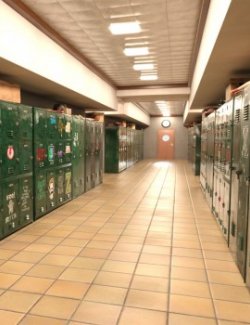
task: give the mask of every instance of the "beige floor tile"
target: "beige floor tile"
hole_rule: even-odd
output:
[[[142,248],[142,244],[126,243],[119,243],[114,246],[114,248],[115,250],[128,252],[135,252],[139,253],[140,252]]]
[[[122,306],[117,306],[113,305],[96,303],[85,301],[83,301],[80,305],[73,317],[73,320],[78,321],[83,321],[87,323],[101,325],[113,325],[117,324],[117,321],[121,311]]]
[[[207,282],[207,277],[205,271],[200,269],[194,268],[176,267],[172,267],[171,270],[171,278],[174,279],[185,280],[202,281]]]
[[[5,289],[9,288],[12,284],[16,282],[21,276],[21,275],[10,274],[4,273],[0,273],[0,288]]]
[[[65,268],[64,266],[58,266],[41,264],[37,264],[32,268],[30,270],[26,275],[36,277],[46,278],[55,279],[62,273]]]
[[[66,325],[67,323],[67,321],[63,320],[61,320],[53,318],[44,317],[31,315],[27,315],[20,323],[19,325]]]
[[[221,244],[215,243],[203,242],[202,244],[202,248],[205,250],[210,250],[221,251],[228,252],[228,248],[226,244],[225,243]]]
[[[127,291],[127,289],[122,288],[105,286],[97,285],[92,285],[84,298],[84,300],[103,303],[119,305],[123,305]]]
[[[43,296],[35,306],[34,306],[30,312],[31,314],[49,317],[53,317],[61,319],[69,319],[72,315],[78,306],[80,301],[76,300],[58,297],[47,296]]]
[[[21,233],[17,233],[15,237],[15,240],[22,242],[30,243],[33,242],[39,238],[39,236],[37,236],[29,234]]]
[[[218,323],[220,325],[245,325],[250,323],[244,323],[236,321],[231,321],[233,322],[229,321],[219,320]]]
[[[159,277],[168,277],[169,275],[169,267],[164,265],[157,265],[151,264],[153,265],[148,264],[138,263],[135,273],[137,275],[141,275]]]
[[[76,247],[60,245],[56,247],[51,251],[51,254],[57,254],[62,255],[75,256],[79,254],[82,248],[80,247]]]
[[[175,295],[171,294],[170,299],[170,312],[176,313],[180,313],[197,316],[209,317],[213,317],[215,316],[211,299],[207,299],[198,297],[185,296],[179,295]]]
[[[5,325],[15,325],[19,324],[19,321],[23,318],[25,314],[21,313],[14,312],[10,311],[0,310],[0,316],[1,324]]]
[[[145,276],[135,275],[132,282],[131,287],[133,289],[143,290],[150,291],[161,292],[165,292],[165,294],[168,290],[168,287],[169,281],[167,278],[159,277]]]
[[[246,303],[250,304],[250,293],[248,289],[244,287],[237,286],[223,285],[211,283],[211,288],[212,294],[214,299],[231,301],[234,302],[239,302]]]
[[[170,312],[169,317],[168,325],[209,325],[215,325],[217,324],[215,319],[201,317],[197,317],[179,314],[175,314],[171,313]]]
[[[86,247],[90,248],[105,249],[111,249],[113,248],[115,244],[114,242],[104,241],[95,241],[93,240],[89,242]]]
[[[209,287],[207,283],[205,282],[192,281],[176,280],[172,280],[171,283],[171,293],[173,294],[186,295],[190,296],[207,298],[211,298]]]
[[[0,243],[0,249],[13,250],[19,251],[26,248],[28,245],[28,243],[12,240],[8,240],[8,237],[7,239]]]
[[[60,275],[59,279],[64,280],[76,281],[86,283],[91,283],[94,279],[97,273],[97,271],[93,270],[85,270],[77,268],[68,268]]]
[[[94,281],[95,284],[110,286],[126,288],[128,288],[132,277],[132,274],[126,273],[110,272],[100,271]]]
[[[65,256],[57,254],[49,254],[45,256],[39,263],[40,264],[52,265],[59,266],[65,266],[69,265],[74,258],[73,256],[69,256],[67,255]]]
[[[215,305],[216,313],[218,318],[221,319],[240,322],[244,322],[249,323],[250,317],[250,304],[232,302],[216,300],[214,301]]]
[[[105,258],[110,254],[110,250],[101,249],[91,248],[87,248],[87,247],[83,249],[79,255],[82,256],[93,258]]]
[[[21,275],[27,272],[33,265],[32,263],[27,263],[15,261],[8,261],[6,262],[0,266],[0,273],[4,273],[19,274]]]
[[[7,260],[13,256],[17,254],[17,251],[15,250],[1,249],[0,247],[0,259]]]
[[[197,249],[201,249],[201,246],[198,240],[196,241],[192,241],[182,240],[174,239],[173,242],[173,247],[180,248],[184,248]]]
[[[88,240],[77,239],[71,238],[68,238],[64,239],[61,243],[61,245],[77,247],[81,247],[82,248],[84,247],[88,244]]]
[[[71,262],[70,267],[78,268],[87,269],[99,270],[103,264],[104,260],[104,259],[91,258],[85,257],[76,257],[72,263]]]
[[[234,272],[238,273],[239,272],[237,267],[235,263],[236,262],[227,261],[215,260],[205,259],[206,268],[210,270],[214,270],[226,272]]]
[[[182,256],[182,257],[177,256],[173,256],[172,259],[172,265],[178,267],[188,267],[200,269],[204,269],[205,267],[203,260],[198,258],[186,257]]]
[[[142,252],[144,253],[155,254],[165,254],[170,255],[170,247],[162,246],[148,245],[144,245]]]
[[[31,293],[26,293],[8,290],[0,296],[0,309],[7,310],[24,313],[28,312],[33,305],[37,302],[40,297],[40,295]]]
[[[233,261],[233,257],[231,253],[229,251],[227,252],[214,251],[208,250],[204,250],[204,257],[207,259],[218,260]]]
[[[58,237],[42,236],[36,241],[36,244],[41,244],[56,245],[60,243],[61,241],[62,243],[63,238]]]
[[[76,232],[72,232],[68,237],[70,239],[74,239],[85,240],[83,241],[88,240],[93,239],[91,238],[95,235],[93,233],[89,233],[82,231],[74,231]]]
[[[32,244],[28,246],[23,250],[26,251],[42,253],[47,253],[51,251],[55,246],[53,245],[44,244],[40,244],[32,243]]]
[[[53,282],[53,280],[44,278],[33,277],[27,276],[23,276],[12,286],[11,290],[21,291],[26,292],[34,293],[38,293],[42,294],[43,293],[50,287]]]
[[[161,325],[165,325],[166,323],[166,313],[164,312],[152,310],[143,309],[137,308],[125,307],[121,315],[121,316],[120,320],[118,324],[120,325],[137,324],[150,325],[154,324]]]
[[[89,284],[75,281],[61,280],[56,280],[46,293],[48,295],[77,299],[81,299],[87,291],[89,287]]]
[[[202,251],[198,249],[193,249],[183,248],[173,247],[173,251],[172,252],[173,256],[181,256],[197,258],[203,258],[202,253]]]
[[[113,250],[109,256],[109,259],[112,260],[128,262],[137,262],[139,256],[139,252],[128,252]]]
[[[170,263],[170,256],[166,254],[151,254],[143,253],[140,258],[139,262],[142,263],[148,264],[165,265],[169,265]]]
[[[102,271],[118,272],[125,273],[133,273],[135,268],[135,266],[136,264],[132,262],[125,262],[117,261],[107,260],[104,264],[102,268]]]
[[[143,308],[148,309],[150,309],[162,311],[166,311],[167,309],[167,303],[168,299],[167,294],[158,292],[145,291],[139,290],[131,289],[128,294],[126,301],[126,306]]]
[[[209,282],[214,283],[232,285],[241,286],[245,286],[244,282],[239,272],[237,273],[216,271],[210,270],[208,270],[208,276]]]
[[[26,262],[31,263],[36,263],[42,259],[44,257],[45,253],[31,252],[26,251],[22,251],[12,257],[11,258],[12,261]]]

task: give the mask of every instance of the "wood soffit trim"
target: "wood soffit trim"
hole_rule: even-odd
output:
[[[20,0],[3,0],[3,1],[22,16],[54,41],[83,64],[103,80],[112,86],[112,87],[116,88],[115,83],[105,74],[101,70],[97,68],[81,53],[76,49],[66,40],[57,32],[52,28],[35,13]]]

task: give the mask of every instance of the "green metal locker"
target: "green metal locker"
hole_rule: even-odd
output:
[[[239,175],[240,149],[240,124],[242,111],[243,93],[238,93],[233,100],[234,111],[233,126],[233,134],[232,157],[232,165],[231,170],[232,168],[231,183],[231,204],[230,227],[229,246],[232,253],[236,261],[237,249],[237,232],[238,210],[239,184]]]
[[[3,137],[2,150],[2,176],[5,177],[10,177],[19,173],[19,165],[18,160],[20,159],[19,152],[19,147],[18,142],[15,138],[15,140],[11,140],[4,138]]]
[[[72,125],[73,140],[72,143],[72,170],[73,178],[72,183],[73,197],[75,198],[84,193],[85,189],[85,155],[84,151],[85,143],[85,119],[81,116],[73,116]]]
[[[96,120],[95,125],[95,177],[94,181],[95,183],[94,185],[96,186],[102,183],[103,177],[103,149],[104,135],[103,128],[104,130],[103,123],[101,122],[97,122]]]
[[[46,191],[47,195],[46,200],[46,207],[48,212],[56,208],[57,199],[56,186],[56,171],[53,167],[53,169],[47,169],[46,174]]]
[[[23,105],[18,105],[19,125],[19,139],[31,141],[31,140],[33,136],[33,112],[32,107],[27,106]]]
[[[85,188],[87,192],[95,186],[95,133],[95,129],[94,125],[95,125],[93,120],[86,119],[86,123],[85,150]]]
[[[45,170],[40,170],[36,172],[35,177],[35,189],[34,187],[35,193],[35,214],[34,218],[36,219],[40,217],[46,213],[47,211],[47,206],[46,201],[47,191],[46,172]]]
[[[56,201],[56,206],[59,206],[64,203],[65,199],[64,188],[64,168],[57,168],[56,171],[56,197],[57,203]]]
[[[52,140],[52,141],[56,141],[58,138],[58,114],[55,112],[47,110],[47,131],[46,136],[49,142]]]
[[[3,218],[1,221],[1,238],[5,237],[10,234],[17,230],[19,227],[18,204],[18,179],[16,178],[11,179],[9,178],[1,183],[3,199]]]
[[[64,186],[65,184],[64,190],[65,196],[65,201],[70,200],[71,200],[72,196],[72,167],[71,165],[64,167]]]
[[[33,172],[33,147],[32,141],[28,140],[23,140],[19,142],[19,153],[20,153],[18,161],[19,165],[19,173],[21,173],[21,174]]]
[[[64,164],[65,147],[65,145],[64,140],[59,140],[55,142],[55,164],[56,166],[60,166],[60,165]]]
[[[18,199],[19,211],[20,227],[22,227],[32,222],[33,220],[33,178],[31,172],[30,175],[26,175],[19,178],[19,188]]]
[[[121,128],[119,127],[106,127],[105,130],[105,172],[108,173],[117,173],[123,170],[121,164],[122,157],[121,157],[120,136]]]

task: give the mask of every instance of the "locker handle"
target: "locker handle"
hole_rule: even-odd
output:
[[[238,241],[238,246],[241,252],[242,251],[244,250],[244,240],[243,236],[239,234]]]

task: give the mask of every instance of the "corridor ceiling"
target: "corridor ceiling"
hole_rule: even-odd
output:
[[[21,13],[33,23],[47,32],[56,40],[59,34],[60,41],[70,46],[72,51],[81,56],[85,64],[104,79],[120,90],[133,89],[171,88],[187,88],[190,84],[208,7],[209,0],[38,0],[24,0],[20,1],[6,0],[5,2]],[[121,35],[112,35],[109,29],[110,23],[139,21],[141,28],[141,33]],[[162,115],[155,102],[144,98],[134,102],[152,116]],[[186,97],[182,97],[167,102],[171,115],[183,115]],[[123,50],[126,48],[147,46],[150,53],[146,56],[125,56]],[[154,70],[142,72],[133,70],[133,64],[146,62],[154,64]],[[158,80],[140,81],[140,74],[157,74]],[[168,100],[167,96],[158,100]]]

